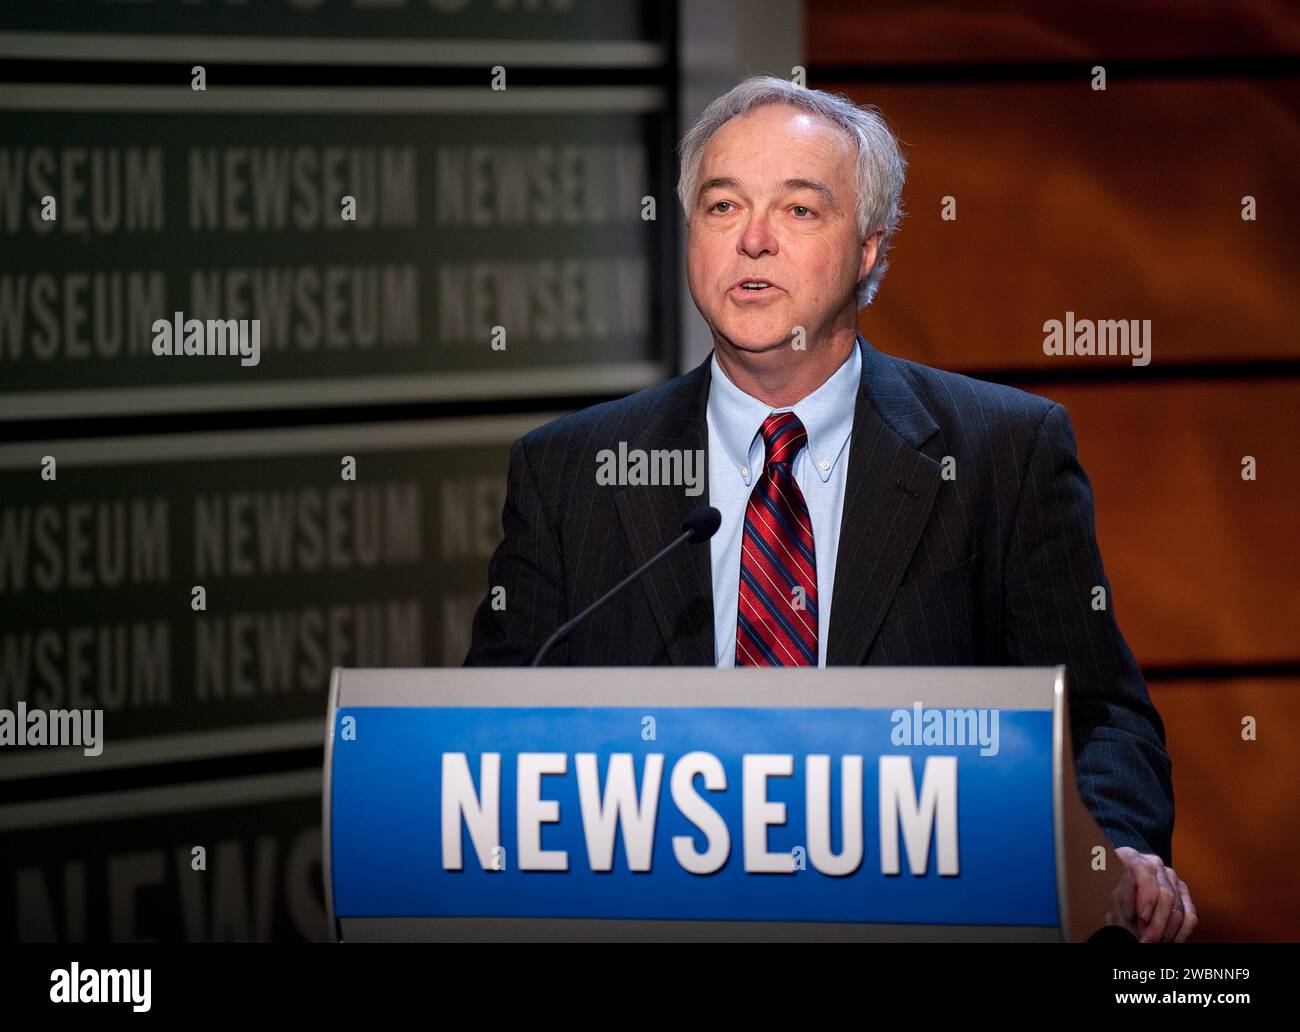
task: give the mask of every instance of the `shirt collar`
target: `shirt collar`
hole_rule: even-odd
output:
[[[824,483],[828,481],[842,457],[851,433],[862,367],[860,348],[856,341],[850,355],[818,389],[794,405],[775,409],[745,393],[727,378],[714,354],[711,360],[711,378],[707,412],[733,466],[748,486],[758,472],[750,467],[750,455],[764,419],[773,412],[794,410],[808,434],[807,450],[813,468]]]

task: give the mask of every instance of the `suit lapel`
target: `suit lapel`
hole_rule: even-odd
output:
[[[705,457],[702,494],[689,497],[681,486],[633,485],[617,493],[615,502],[635,565],[644,563],[680,534],[683,518],[694,508],[708,504],[707,441],[706,411],[710,368],[708,359],[676,381],[673,392],[632,436],[628,449],[669,449],[702,453]],[[708,545],[685,545],[681,547],[641,578],[641,590],[646,592],[655,620],[673,665],[715,665],[714,626],[710,550]],[[628,628],[630,634],[640,633],[638,628]]]
[[[827,665],[861,664],[878,632],[931,513],[941,482],[939,462],[920,450],[939,428],[896,365],[858,336],[864,364],[855,407],[853,434],[850,446],[827,653]],[[643,564],[679,533],[682,520],[695,507],[709,504],[707,464],[707,404],[710,370],[709,358],[677,381],[673,393],[629,440],[628,448],[699,450],[706,455],[703,493],[692,498],[678,487],[631,485],[616,494],[615,503],[635,565]],[[673,665],[715,665],[711,554],[707,546],[684,546],[641,578],[656,624]]]
[[[919,449],[939,428],[895,363],[858,337],[864,364],[855,409],[853,432],[850,445],[827,650],[827,665],[857,665],[863,661],[878,632],[931,513],[941,481],[941,464]]]

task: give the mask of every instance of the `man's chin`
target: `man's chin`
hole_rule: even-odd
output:
[[[790,346],[793,337],[794,327],[770,320],[746,320],[738,323],[725,324],[719,327],[721,334],[735,349],[752,353],[760,353]]]

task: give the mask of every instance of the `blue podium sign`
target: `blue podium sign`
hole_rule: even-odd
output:
[[[325,804],[327,897],[336,933],[345,938],[471,933],[479,920],[615,931],[643,922],[676,922],[682,936],[691,928],[799,926],[805,931],[873,928],[1014,929],[1031,937],[1060,938],[1061,898],[1059,669],[954,671],[910,668],[884,672],[699,670],[336,670],[329,719]]]

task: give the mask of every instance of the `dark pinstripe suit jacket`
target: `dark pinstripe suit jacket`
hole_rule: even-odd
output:
[[[1067,665],[1073,743],[1081,797],[1114,842],[1170,859],[1174,800],[1163,725],[1149,698],[1142,675],[1116,623],[1095,535],[1092,497],[1065,408],[1042,397],[886,356],[859,337],[864,371],[855,407],[827,651],[828,665]],[[711,369],[707,360],[683,376],[622,399],[565,416],[525,436],[512,447],[503,520],[504,538],[490,562],[488,583],[506,588],[506,607],[498,612],[486,598],[476,613],[467,665],[524,665],[552,631],[678,535],[683,516],[708,496],[689,497],[681,487],[597,485],[597,453],[603,449],[707,449],[706,409]],[[714,665],[711,565],[706,547],[683,547],[581,625],[548,655],[548,663],[567,665]],[[1094,586],[1106,588],[1106,608],[1093,610]],[[955,458],[955,479],[943,479],[941,459]]]

